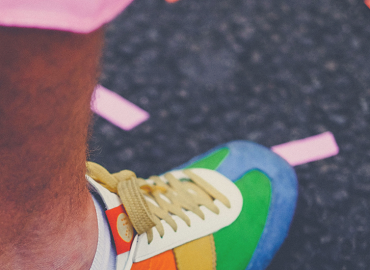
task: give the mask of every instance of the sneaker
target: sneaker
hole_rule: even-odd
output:
[[[191,160],[172,171],[160,176],[153,176],[146,180],[138,178],[134,173],[127,171],[111,174],[98,164],[88,163],[88,180],[92,187],[101,197],[106,207],[106,214],[115,244],[117,255],[117,269],[134,269],[192,270],[223,269],[227,270],[246,269],[265,269],[283,241],[287,234],[294,211],[297,194],[297,183],[294,171],[288,163],[265,147],[247,141],[235,141],[220,146]]]

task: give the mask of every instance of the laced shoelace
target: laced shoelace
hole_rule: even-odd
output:
[[[219,214],[219,208],[214,204],[214,200],[218,200],[230,209],[230,202],[224,195],[203,179],[188,169],[182,171],[189,178],[183,179],[178,179],[171,173],[167,173],[163,176],[168,182],[164,182],[159,176],[151,176],[147,181],[141,178],[137,178],[134,172],[128,170],[124,170],[117,173],[111,174],[101,165],[91,162],[87,162],[87,174],[93,179],[112,192],[117,194],[120,198],[124,206],[132,224],[138,234],[147,233],[149,244],[153,239],[153,233],[152,228],[155,227],[162,238],[164,234],[164,229],[161,220],[165,221],[171,226],[174,231],[177,231],[177,225],[171,215],[176,215],[186,222],[188,226],[192,225],[190,219],[183,210],[191,211],[204,220],[204,214],[199,207],[204,206],[214,213]]]

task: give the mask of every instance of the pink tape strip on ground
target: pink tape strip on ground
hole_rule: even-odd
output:
[[[135,127],[145,121],[149,118],[149,113],[140,108],[127,100],[123,98],[119,95],[107,89],[100,85],[98,85],[95,90],[91,106],[92,110],[97,114],[119,127],[125,130],[129,130]]]
[[[276,153],[288,161],[289,164],[293,166],[299,165],[310,162],[330,157],[339,154],[339,148],[332,133],[330,132],[325,132],[325,133],[300,140],[290,142],[278,145],[271,147],[272,151]]]

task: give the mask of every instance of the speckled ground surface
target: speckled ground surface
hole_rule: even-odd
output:
[[[113,172],[125,168],[133,170],[143,177],[164,172],[219,144],[236,139],[252,140],[267,147],[329,131],[334,133],[341,151],[338,156],[296,167],[299,183],[299,197],[296,212],[288,238],[267,270],[314,269],[337,270],[370,269],[370,142],[369,135],[370,93],[370,12],[360,0],[316,0],[304,1],[282,0],[183,0],[171,5],[162,0],[137,0],[108,27],[101,83],[149,112],[151,116],[150,120],[130,131],[124,131],[96,116],[91,142],[91,159],[101,163]]]

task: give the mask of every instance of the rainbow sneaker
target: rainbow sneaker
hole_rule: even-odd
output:
[[[145,180],[136,178],[135,174],[129,171],[123,171],[111,175],[102,167],[94,163],[88,163],[89,181],[95,191],[99,193],[107,208],[106,214],[116,246],[117,256],[117,269],[148,270],[208,270],[265,269],[280,246],[287,234],[294,211],[297,194],[297,186],[295,172],[287,162],[266,148],[246,141],[235,141],[220,146],[204,154],[194,158],[176,169],[159,177],[155,176]]]

